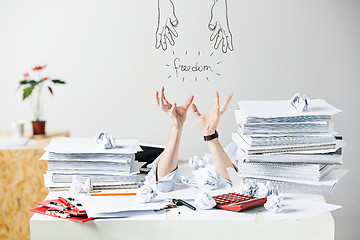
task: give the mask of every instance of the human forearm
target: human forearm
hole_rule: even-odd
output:
[[[182,127],[178,128],[172,128],[164,151],[158,163],[157,170],[157,180],[159,180],[167,175],[173,171],[177,168],[177,164],[179,148],[179,145],[182,132]]]
[[[211,155],[212,155],[215,167],[216,172],[221,176],[229,180],[230,180],[229,177],[228,173],[226,169],[229,167],[233,167],[233,165],[231,161],[226,153],[223,149],[218,139],[219,138],[216,138],[209,141],[207,141],[210,151]]]

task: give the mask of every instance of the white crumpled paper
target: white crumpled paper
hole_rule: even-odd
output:
[[[190,167],[194,170],[196,170],[200,168],[206,167],[208,165],[212,164],[213,162],[212,158],[210,154],[206,154],[202,157],[196,156],[190,157],[189,162]]]
[[[201,209],[205,210],[212,209],[216,204],[215,200],[207,193],[201,193],[196,197],[195,201],[195,205],[196,209],[202,210]]]
[[[89,193],[91,192],[93,188],[92,187],[91,180],[88,178],[86,178],[83,182],[79,176],[73,176],[72,179],[72,183],[71,183],[69,191],[72,193],[76,194],[81,193]]]
[[[266,197],[267,199],[266,203],[264,205],[265,209],[271,212],[277,213],[277,212],[281,211],[283,207],[282,203],[284,198],[279,196],[278,186],[276,184],[275,188],[269,181],[265,184],[260,182],[261,183],[257,183],[253,181],[248,181],[244,184],[243,189],[243,194],[257,197],[262,198]]]
[[[257,183],[253,181],[246,181],[244,185],[243,184],[243,188],[242,190],[243,194],[251,196],[255,196],[257,191],[258,187]]]
[[[304,95],[302,96],[298,93],[297,93],[290,99],[290,103],[297,111],[302,112],[306,111],[308,108],[309,103],[309,99]]]
[[[207,165],[206,167],[200,168],[194,171],[193,172],[195,180],[199,188],[207,191],[208,190],[212,190],[217,188],[219,183],[220,178],[219,177],[215,169],[214,165]]]
[[[278,195],[278,188],[273,186],[268,180],[266,184],[265,184],[261,182],[257,183],[257,182],[251,180],[247,180],[243,186],[242,192],[243,194],[252,196],[259,197],[261,198],[266,197],[272,194]]]
[[[268,195],[266,203],[264,205],[265,209],[271,212],[276,213],[281,211],[283,207],[282,203],[283,201],[283,197],[279,197],[281,196],[274,194]]]
[[[157,193],[151,186],[147,185],[143,185],[139,190],[136,196],[137,196],[138,201],[141,203],[147,203],[152,201],[157,195]]]
[[[271,191],[271,187],[266,186],[264,183],[257,183],[257,188],[255,196],[258,197],[263,198],[268,196],[269,194],[270,196]]]
[[[110,149],[115,147],[115,139],[108,133],[103,132],[99,132],[94,138],[98,144],[101,148],[106,149]]]

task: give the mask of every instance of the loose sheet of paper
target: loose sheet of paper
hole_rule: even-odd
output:
[[[168,201],[155,200],[151,203],[142,204],[138,202],[136,196],[91,196],[77,195],[73,197],[78,200],[84,207],[86,211],[90,211],[94,214],[103,213],[115,213],[131,211],[159,210],[169,203]]]
[[[341,206],[325,203],[314,201],[309,200],[296,197],[285,196],[283,202],[283,208],[280,212],[276,213],[272,213],[268,211],[263,211],[259,213],[264,216],[270,218],[277,220],[296,220],[310,217],[314,216],[335,210],[342,207]]]
[[[177,218],[181,218],[182,220],[193,221],[255,221],[256,217],[256,213],[239,212],[235,212],[224,210],[219,209],[203,210],[198,210],[194,211],[186,207],[182,206],[180,206],[175,210],[173,211],[177,212]],[[194,201],[189,201],[187,202],[193,205],[194,205]]]
[[[348,171],[349,170],[338,169],[334,169],[320,180],[319,181],[315,181],[298,179],[292,179],[291,182],[302,184],[306,184],[318,186],[332,186],[336,184]],[[268,176],[265,178],[267,179],[279,181],[283,181],[284,179],[276,177]],[[249,177],[260,178],[262,177],[255,175],[247,174],[245,175],[241,175],[244,177]]]
[[[40,142],[26,138],[5,137],[1,137],[0,140],[0,149],[10,149],[27,146],[34,146],[40,144]]]
[[[115,139],[116,147],[111,149],[104,149],[99,146],[94,139],[90,138],[71,138],[59,137],[52,140],[49,145],[45,149],[46,151],[60,153],[115,153],[120,154],[125,153],[135,153],[138,151],[142,151],[138,143],[138,140],[134,139]]]
[[[277,117],[305,116],[312,115],[333,115],[342,111],[329,104],[325,100],[321,99],[311,99],[309,106],[307,111],[303,112],[299,112],[289,104],[288,100],[258,101],[239,101],[238,105],[241,111],[245,116],[250,117],[268,118]]]
[[[116,220],[152,220],[150,221],[166,220],[166,211],[164,210],[155,211],[151,210],[139,211],[126,211],[122,212],[104,213],[97,213],[90,210],[87,210],[87,215],[92,218],[119,218]]]

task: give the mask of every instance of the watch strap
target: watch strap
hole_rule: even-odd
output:
[[[215,129],[215,133],[207,136],[204,136],[204,141],[208,141],[212,140],[216,138],[218,138],[218,136],[219,136],[217,131]]]

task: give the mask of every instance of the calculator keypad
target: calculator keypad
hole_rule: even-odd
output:
[[[226,193],[228,194],[224,194],[218,195],[213,197],[216,203],[216,208],[238,212],[239,211],[243,211],[243,210],[257,207],[261,206],[265,203],[267,199],[265,198],[259,198],[251,196],[239,194],[240,193]]]

